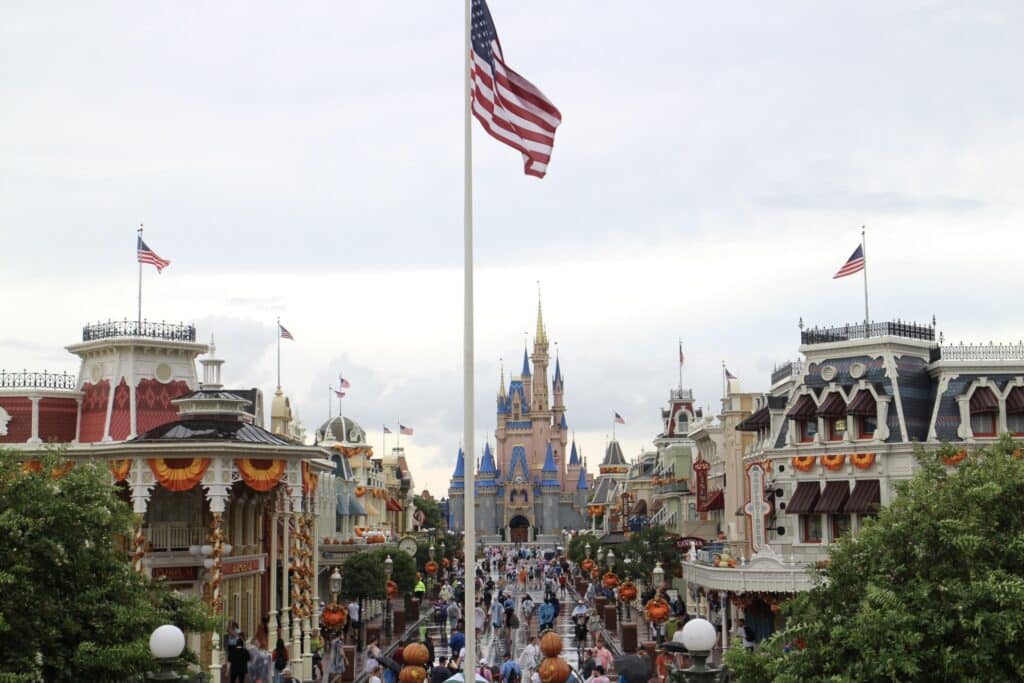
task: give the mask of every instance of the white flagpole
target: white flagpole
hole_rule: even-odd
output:
[[[281,338],[281,333],[280,318],[277,317],[276,333],[277,337],[277,389],[280,390],[281,386],[280,378],[281,374],[280,368],[281,366],[280,342]]]
[[[137,323],[138,327],[137,334],[141,335],[141,325],[142,317],[141,313],[142,303],[142,263],[140,259],[138,265],[138,300]],[[137,232],[139,241],[142,241],[143,225],[141,222]]]
[[[474,336],[472,164],[471,108],[472,104],[472,80],[470,75],[472,42],[472,0],[465,0],[464,51],[464,172],[464,358],[463,363],[464,397],[464,429],[463,440],[469,466],[464,468],[464,546],[465,570],[465,621],[466,656],[464,662],[464,681],[474,681],[476,668],[476,609],[475,573],[476,565],[475,502],[475,471],[472,465],[475,458],[474,437]]]
[[[865,334],[867,334],[870,319],[869,315],[868,300],[867,271],[866,246],[865,227],[862,225],[862,255],[864,263],[863,271],[864,293],[865,315]]]

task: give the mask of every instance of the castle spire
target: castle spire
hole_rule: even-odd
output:
[[[498,394],[499,398],[504,399],[507,397],[505,387],[504,369],[503,364],[503,359],[499,357],[500,369],[500,377],[499,392]]]
[[[531,376],[528,353],[526,348],[524,347],[523,361],[523,365],[521,374],[523,377],[527,377]]]
[[[535,343],[546,345],[548,341],[546,335],[543,322],[541,297],[540,284],[538,280],[538,299],[537,320],[535,336]]]

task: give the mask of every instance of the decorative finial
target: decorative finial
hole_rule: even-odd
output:
[[[798,328],[799,326],[800,331],[803,331],[804,327],[804,322],[801,315],[799,319]]]

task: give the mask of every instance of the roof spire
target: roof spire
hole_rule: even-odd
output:
[[[538,291],[538,297],[537,320],[535,336],[535,343],[540,344],[547,344],[547,337],[544,329],[542,311],[541,297],[540,280],[537,281]]]
[[[525,378],[531,376],[528,353],[526,348],[524,346],[523,361],[523,365],[521,375]]]
[[[499,356],[500,372],[500,378],[499,391],[498,396],[503,399],[506,398],[505,381],[504,375],[503,358]]]

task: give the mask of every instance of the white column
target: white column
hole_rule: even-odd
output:
[[[27,443],[34,444],[38,444],[42,442],[39,436],[39,412],[40,396],[30,396],[31,406],[31,436]]]
[[[722,651],[723,655],[727,651],[729,642],[727,620],[728,609],[727,592],[723,591],[719,591],[720,602],[721,624]]]
[[[288,510],[288,500],[286,497],[284,511],[281,516],[283,524],[282,552],[281,565],[282,569],[281,602],[280,617],[279,621],[281,637],[285,644],[290,647],[290,634],[289,589],[288,568],[291,561],[290,525],[291,516]]]
[[[77,406],[76,415],[76,422],[75,435],[73,443],[79,443],[80,437],[81,418],[82,408],[82,398],[77,398],[76,401]]]
[[[292,638],[292,645],[290,649],[292,675],[299,680],[304,680],[304,664],[302,648],[302,620],[300,616],[293,621]],[[297,534],[293,541],[294,548],[290,554],[293,561],[298,565],[300,556],[299,542]],[[293,505],[292,519],[296,522],[296,531],[299,532],[299,518],[301,514],[301,502],[297,505]],[[297,605],[301,613],[301,605],[296,603],[292,605],[293,612]],[[294,511],[296,507],[300,511]]]
[[[275,647],[278,634],[278,616],[277,612],[278,600],[277,590],[278,548],[278,536],[277,531],[279,515],[277,508],[278,502],[276,498],[272,500],[272,507],[270,511],[270,554],[267,564],[267,568],[270,573],[269,586],[268,625],[268,640],[271,647]]]

